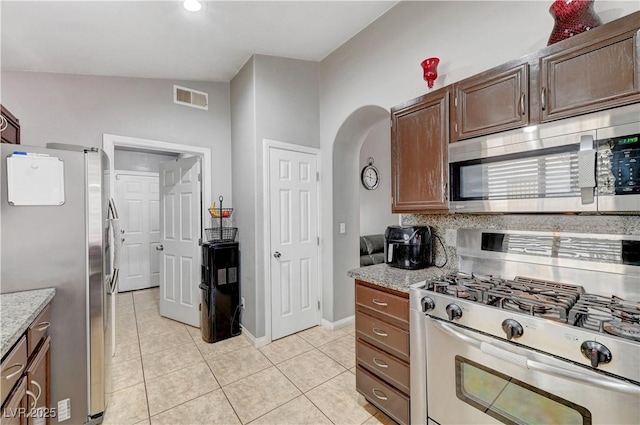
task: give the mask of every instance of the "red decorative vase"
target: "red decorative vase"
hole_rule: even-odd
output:
[[[549,9],[549,13],[554,17],[555,24],[547,44],[550,45],[580,33],[587,31],[602,24],[600,19],[595,12],[593,8],[594,0],[555,0]]]
[[[438,76],[437,71],[437,67],[439,63],[439,58],[432,57],[434,58],[428,58],[421,62],[421,66],[423,69],[423,77],[425,81],[427,81],[428,86],[430,89],[433,88],[434,82]]]

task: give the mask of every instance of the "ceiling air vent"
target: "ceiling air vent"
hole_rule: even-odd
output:
[[[174,85],[174,103],[197,108],[202,109],[208,110],[208,93],[202,92],[184,87]]]

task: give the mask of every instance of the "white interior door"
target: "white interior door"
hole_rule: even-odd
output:
[[[270,177],[269,183],[271,236],[271,289],[272,339],[277,339],[319,324],[320,314],[318,291],[318,204],[317,160],[316,155],[307,153],[275,148],[269,149]]]
[[[160,164],[160,240],[161,244],[158,248],[160,255],[160,314],[165,317],[198,327],[199,323],[199,307],[201,296],[199,287],[201,262],[199,239],[201,238],[201,207],[200,158],[195,156]]]
[[[156,248],[160,242],[159,213],[159,190],[158,173],[144,173],[116,172],[116,200],[119,210],[121,228],[124,232],[121,236],[123,240],[121,262],[121,270],[119,276],[119,291],[127,291],[159,286],[159,263]]]

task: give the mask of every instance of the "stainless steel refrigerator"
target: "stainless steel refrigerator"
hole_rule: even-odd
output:
[[[56,149],[1,144],[2,183],[0,219],[1,247],[0,292],[5,293],[51,287],[56,287],[56,295],[52,302],[52,315],[50,333],[52,337],[51,360],[51,408],[69,399],[71,416],[64,423],[73,424],[100,423],[106,408],[110,382],[110,365],[115,339],[113,333],[117,271],[113,268],[111,256],[114,244],[110,243],[114,216],[108,212],[115,211],[108,198],[109,170],[107,157],[103,150],[58,144]],[[56,157],[60,162],[52,166],[63,169],[53,177],[45,178],[37,160]],[[60,202],[40,201],[29,192],[40,192],[40,196],[45,198],[50,194],[61,195]],[[12,165],[17,162],[25,170],[23,175],[15,171]],[[30,172],[35,170],[35,183],[29,187]],[[30,167],[25,159],[34,158]]]

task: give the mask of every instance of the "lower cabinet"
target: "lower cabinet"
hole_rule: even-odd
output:
[[[52,417],[56,416],[56,411],[50,408],[50,360],[51,338],[48,334],[50,312],[48,305],[34,321],[12,349],[3,359],[1,366],[2,392],[2,415],[0,419],[0,425],[50,425]]]
[[[38,420],[42,423],[40,418],[45,418],[47,425],[50,421],[47,409],[50,405],[49,379],[50,375],[50,355],[51,337],[47,337],[46,341],[40,348],[30,363],[26,373],[27,379],[27,406],[30,413],[27,423],[28,425],[35,424]]]
[[[25,407],[26,387],[27,377],[22,377],[14,392],[12,394],[6,401],[2,410],[2,416],[0,420],[0,425],[26,425],[26,417],[18,413],[21,412],[26,411]]]
[[[356,280],[356,389],[372,404],[400,424],[409,424],[410,418],[409,312],[408,294]]]
[[[356,370],[356,388],[362,395],[396,421],[402,424],[409,424],[410,405],[409,397],[405,394],[397,390],[363,368],[358,366]]]

